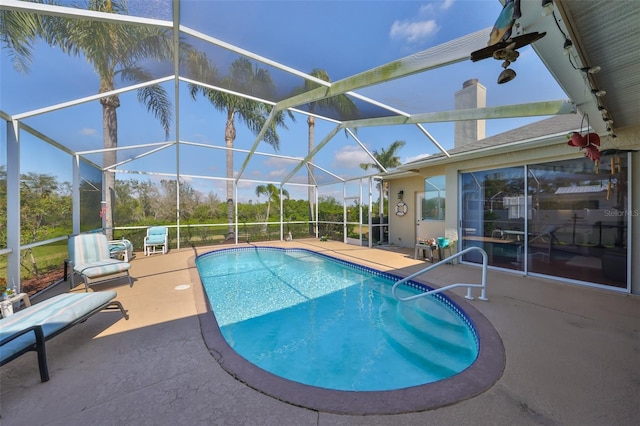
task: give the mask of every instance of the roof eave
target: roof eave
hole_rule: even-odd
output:
[[[491,155],[524,150],[549,146],[556,144],[561,140],[564,141],[568,132],[564,131],[562,132],[526,140],[502,144],[497,146],[481,148],[475,150],[458,153],[451,153],[450,157],[443,156],[433,157],[428,157],[423,160],[419,160],[413,163],[401,165],[394,171],[384,175],[384,179],[398,179],[409,175],[413,176],[417,173],[419,169],[455,162],[485,157],[490,153]]]

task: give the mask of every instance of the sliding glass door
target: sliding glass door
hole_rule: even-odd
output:
[[[602,156],[597,169],[591,161],[585,159],[531,165],[528,169],[528,191],[534,203],[533,214],[529,219],[528,260],[528,272],[552,275],[569,279],[627,288],[627,241],[629,212],[627,155]]]
[[[475,172],[462,173],[460,177],[461,197],[461,249],[473,246],[482,247],[487,253],[491,266],[565,278],[569,280],[623,288],[628,287],[628,224],[630,215],[628,193],[628,156],[623,153],[602,156],[597,165],[586,158]],[[480,263],[481,255],[474,253],[465,257],[465,261]]]
[[[487,252],[489,265],[510,269],[522,270],[524,266],[522,252],[523,247],[526,210],[524,167],[513,167],[478,172],[466,173],[461,174],[461,234],[462,249],[474,246],[483,248]],[[462,259],[473,262],[482,262],[480,253],[473,252]]]

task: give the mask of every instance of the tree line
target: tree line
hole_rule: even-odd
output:
[[[71,183],[61,182],[53,175],[30,172],[21,175],[20,184],[21,245],[72,234],[72,202]],[[176,200],[176,180],[166,179],[157,183],[146,180],[115,180],[114,226],[119,227],[148,226],[156,224],[172,224],[176,222],[177,213]],[[182,224],[218,224],[227,222],[227,203],[214,192],[203,193],[187,182],[180,182],[180,215]],[[274,184],[256,185],[256,199],[238,203],[238,221],[248,223],[273,221],[280,222],[280,191]],[[80,189],[82,229],[101,227],[101,192],[98,185],[85,182]],[[308,201],[290,199],[287,191],[283,191],[284,221],[306,221],[308,216]],[[343,216],[342,202],[332,197],[320,197],[321,219],[328,221],[341,221]],[[0,210],[0,237],[6,247],[7,235],[7,202],[6,167],[0,166],[0,201],[5,208]]]

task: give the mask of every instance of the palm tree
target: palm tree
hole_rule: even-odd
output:
[[[391,168],[397,167],[402,164],[396,153],[399,150],[405,145],[405,141],[397,140],[390,145],[388,149],[382,148],[380,153],[376,149],[371,153],[378,163],[373,162],[367,163],[361,163],[360,166],[365,171],[371,168],[377,169],[380,173]],[[379,185],[380,197],[380,223],[383,223],[384,211],[384,202],[385,196],[388,192],[388,182]],[[381,240],[383,239],[382,228],[381,229]]]
[[[346,95],[338,95],[333,97],[323,99],[309,103],[308,107],[311,114],[307,117],[308,130],[308,153],[312,152],[315,144],[314,140],[315,120],[314,112],[319,109],[331,110],[343,115],[347,115],[354,118],[357,114],[357,107],[353,101]],[[314,180],[312,167],[308,167],[308,186],[309,213],[310,225],[309,230],[310,234],[315,234],[314,227],[315,216],[314,199]],[[327,71],[319,68],[316,68],[311,71],[310,75],[327,82],[331,81]],[[310,80],[305,80],[304,86],[294,92],[294,94],[301,93],[312,90],[320,86],[320,84]],[[309,162],[313,162],[313,158],[309,158]]]
[[[236,136],[235,119],[237,118],[246,125],[256,136],[263,128],[271,111],[265,103],[190,83],[189,88],[193,100],[200,92],[213,105],[215,109],[226,114],[225,136],[226,154],[226,188],[228,232],[227,237],[234,235],[233,164],[233,147]],[[268,70],[256,67],[246,58],[238,58],[230,66],[229,75],[220,79],[217,68],[205,58],[201,60],[190,63],[190,71],[194,79],[204,82],[214,82],[237,93],[249,93],[259,98],[268,99],[272,97],[275,87]],[[279,147],[279,138],[276,128],[281,127],[286,128],[284,112],[280,111],[273,116],[262,139],[277,151]],[[293,115],[289,112],[289,117],[293,120]]]
[[[256,196],[260,197],[261,195],[265,195],[267,198],[267,202],[266,221],[269,222],[270,210],[270,206],[272,202],[278,205],[280,204],[280,190],[273,184],[269,184],[265,185],[258,185],[255,190]],[[283,189],[282,191],[282,195],[289,199],[289,194],[287,190]]]
[[[0,11],[0,42],[6,47],[8,54],[11,58],[14,67],[17,71],[25,73],[29,72],[32,61],[32,56],[31,52],[33,43],[40,37],[44,35],[43,24],[45,19],[42,15],[24,12]]]
[[[365,171],[371,168],[375,168],[380,172],[384,172],[384,169],[388,169],[400,166],[402,164],[399,157],[395,153],[406,144],[405,141],[397,140],[390,145],[388,149],[381,148],[381,152],[374,150],[372,154],[378,163],[373,162],[369,163],[361,163],[360,166]]]
[[[173,59],[172,32],[166,29],[109,23],[95,20],[69,18],[22,13],[7,12],[2,14],[2,42],[15,53],[14,62],[17,69],[25,69],[31,59],[30,55],[31,43],[40,37],[53,47],[58,47],[68,55],[84,57],[93,67],[99,78],[99,93],[111,92],[115,87],[116,76],[127,82],[140,82],[152,80],[152,75],[138,65],[138,61],[151,58],[163,61]],[[117,162],[116,148],[118,144],[116,111],[120,104],[119,95],[110,95],[99,99],[102,106],[104,147],[103,160],[103,168],[108,168]],[[157,85],[142,88],[138,90],[138,100],[146,105],[148,110],[159,119],[168,138],[171,121],[171,103],[165,90]],[[104,180],[104,188],[106,207],[104,214],[106,231],[109,238],[113,237],[113,206],[115,199],[115,172],[106,170]],[[88,10],[127,15],[128,11],[126,0],[89,0],[86,6]],[[39,0],[40,3],[55,4],[55,1]]]

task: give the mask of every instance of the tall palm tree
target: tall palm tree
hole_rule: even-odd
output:
[[[31,43],[40,37],[53,47],[57,47],[69,55],[85,58],[93,67],[99,78],[99,93],[111,92],[115,87],[116,76],[127,82],[140,82],[152,80],[152,75],[138,65],[138,61],[146,59],[169,60],[173,57],[172,35],[171,30],[133,25],[114,24],[95,20],[36,15],[28,13],[7,12],[2,14],[2,42],[15,53],[14,63],[18,69],[24,69],[31,59],[30,55]],[[102,106],[104,147],[103,160],[103,169],[116,164],[118,139],[117,130],[117,109],[120,105],[119,95],[110,95],[99,99]],[[161,87],[157,85],[138,89],[138,100],[146,105],[148,110],[160,120],[167,136],[169,135],[171,119],[171,103],[166,91]],[[115,172],[106,170],[104,179],[106,208],[104,214],[106,231],[109,238],[113,237],[113,206],[115,199]],[[74,5],[80,8],[86,6],[87,10],[127,15],[128,11],[126,0],[89,0],[86,5]],[[36,0],[40,3],[57,4],[52,0]]]
[[[225,136],[226,154],[226,186],[228,230],[227,237],[234,235],[233,153],[233,148],[236,135],[235,119],[241,120],[256,136],[262,130],[271,111],[269,106],[253,99],[246,98],[190,83],[189,88],[191,96],[194,100],[199,93],[209,100],[215,109],[226,114]],[[237,59],[230,65],[229,74],[219,79],[217,68],[204,57],[189,64],[192,78],[204,82],[212,82],[238,93],[249,93],[259,98],[268,99],[274,96],[275,87],[268,70],[255,66],[247,59],[242,57]],[[285,114],[280,111],[274,116],[264,134],[263,140],[273,147],[276,152],[279,148],[279,136],[277,132],[277,127],[287,128],[285,121]],[[289,112],[289,117],[293,120],[293,116]]]
[[[352,117],[357,116],[357,107],[353,101],[346,95],[338,95],[332,97],[309,103],[308,107],[311,114],[307,117],[308,131],[308,153],[312,152],[315,146],[314,135],[316,121],[313,114],[318,110],[329,110]],[[310,225],[309,230],[310,234],[315,234],[314,227],[315,216],[314,189],[314,180],[312,167],[308,167],[308,187],[309,215]],[[327,82],[331,80],[326,70],[318,68],[314,68],[309,75]],[[300,93],[312,90],[320,86],[320,84],[310,80],[305,80],[303,87],[296,90],[294,94]],[[309,158],[309,162],[313,162],[313,158]]]
[[[255,190],[256,196],[260,197],[261,195],[265,195],[267,198],[267,202],[266,221],[269,222],[270,210],[270,206],[272,202],[278,205],[280,204],[280,190],[273,184],[269,184],[265,185],[258,185]],[[283,188],[282,195],[288,199],[289,199],[289,192]]]
[[[367,163],[361,163],[360,166],[365,171],[371,168],[377,169],[380,172],[384,172],[383,168],[387,170],[394,167],[397,167],[402,164],[399,157],[396,153],[405,145],[405,141],[397,140],[390,145],[387,149],[381,147],[381,151],[374,150],[372,154],[378,163],[373,162]],[[385,200],[385,196],[388,192],[388,182],[379,184],[380,198],[380,223],[383,222]],[[381,233],[382,235],[382,227],[381,229]],[[383,237],[381,236],[381,241]]]

